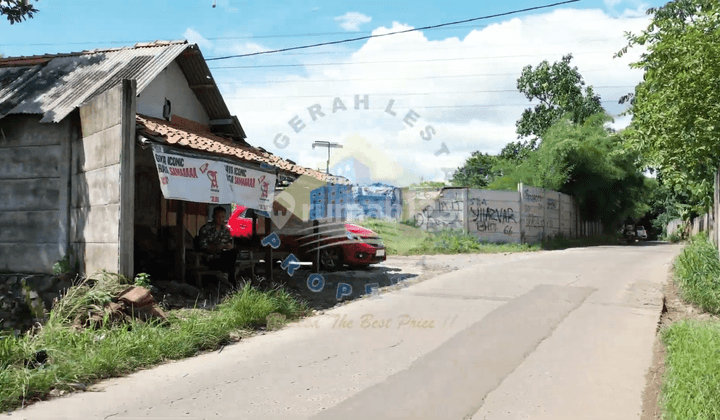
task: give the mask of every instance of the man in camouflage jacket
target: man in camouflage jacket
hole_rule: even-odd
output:
[[[215,270],[220,270],[227,273],[229,282],[234,286],[236,285],[235,276],[235,263],[237,258],[238,252],[233,246],[233,239],[226,223],[226,212],[223,207],[218,206],[213,209],[213,219],[200,228],[198,235],[200,248],[206,255],[209,268]]]

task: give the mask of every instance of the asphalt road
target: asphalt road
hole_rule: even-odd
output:
[[[472,265],[379,297],[357,301],[269,334],[254,337],[216,352],[104,382],[92,392],[78,393],[12,412],[8,419],[149,419],[476,419],[640,419],[646,372],[651,363],[653,342],[662,306],[661,286],[666,280],[671,261],[681,251],[678,245],[648,244],[643,245],[584,248],[560,251],[478,257]]]

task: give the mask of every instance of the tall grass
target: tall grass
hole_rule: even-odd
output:
[[[370,218],[357,223],[379,234],[383,241],[389,255],[412,255],[412,250],[420,245],[429,235],[427,232],[411,225],[392,221]]]
[[[446,230],[435,233],[426,231],[413,226],[409,223],[399,223],[394,221],[377,219],[368,219],[357,223],[372,230],[380,235],[388,251],[388,255],[452,254],[459,253],[490,253],[513,252],[523,252],[540,250],[540,245],[514,244],[500,244],[481,242],[473,235],[458,230],[454,231]]]
[[[192,356],[200,351],[217,348],[226,343],[240,331],[258,325],[265,325],[269,314],[277,313],[288,319],[298,318],[306,313],[307,308],[282,289],[265,292],[247,286],[228,297],[213,310],[192,310],[170,311],[165,326],[155,323],[133,323],[129,325],[112,326],[95,330],[89,329],[74,331],[63,322],[64,317],[52,317],[38,334],[0,339],[0,410],[4,411],[17,407],[25,401],[41,398],[53,389],[70,391],[77,382],[87,384],[101,379],[125,374],[169,360],[174,360]],[[41,349],[50,357],[44,365],[33,369],[25,365]]]
[[[665,419],[720,419],[720,323],[713,321],[704,321],[687,320],[674,323],[662,331],[662,338],[667,350],[665,363],[666,369],[662,390],[662,401]],[[720,262],[717,249],[708,238],[705,232],[692,237],[674,262],[675,282],[678,286],[684,299],[700,307],[706,312],[720,314]]]
[[[662,337],[667,349],[665,364],[666,370],[662,391],[662,404],[665,414],[663,418],[670,419],[686,419],[701,420],[720,419],[720,358],[718,353],[720,348],[720,322],[681,321],[674,324],[663,331]]]
[[[540,245],[535,245],[510,243],[504,244],[481,242],[474,235],[458,230],[445,230],[429,236],[415,248],[411,250],[411,253],[420,254],[447,254],[470,253],[491,253],[514,252],[523,252],[536,251],[540,250]]]
[[[684,299],[695,304],[707,312],[714,314],[720,314],[720,261],[718,257],[718,249],[709,241],[706,231],[691,238],[675,261],[674,269],[677,283]]]

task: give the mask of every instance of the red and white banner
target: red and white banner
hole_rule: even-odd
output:
[[[276,175],[238,165],[226,163],[222,161],[190,156],[188,153],[176,152],[168,148],[153,144],[153,153],[160,180],[161,189],[165,198],[203,203],[226,204],[234,203],[246,206],[253,209],[270,212],[272,208]]]

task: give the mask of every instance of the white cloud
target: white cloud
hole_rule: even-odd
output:
[[[219,54],[245,54],[269,50],[270,49],[262,46],[262,45],[252,42],[245,42],[241,43],[233,42],[234,43],[229,43],[218,45],[217,50]]]
[[[186,39],[191,43],[197,44],[203,50],[212,50],[214,44],[210,41],[205,38],[198,32],[191,28],[187,28],[182,37]]]
[[[458,167],[475,151],[497,154],[506,143],[516,140],[515,122],[529,103],[516,89],[516,81],[525,65],[536,65],[546,59],[551,63],[571,52],[574,56],[572,63],[601,97],[608,112],[616,116],[626,108],[616,102],[642,79],[642,71],[629,69],[628,64],[636,60],[642,51],[634,48],[620,59],[612,55],[625,45],[624,31],[637,32],[648,25],[647,18],[612,17],[600,10],[559,9],[552,12],[513,19],[470,32],[462,38],[429,39],[420,31],[369,40],[349,53],[298,55],[302,63],[332,62],[345,64],[268,70],[259,77],[240,70],[227,74],[215,74],[237,82],[236,88],[223,89],[229,108],[241,121],[251,143],[310,168],[325,168],[327,153],[310,147],[313,141],[324,140],[342,143],[346,147],[332,150],[331,166],[346,157],[353,156],[369,167],[377,180],[388,180],[400,185],[423,179],[442,180],[442,167]],[[396,21],[390,28],[379,27],[372,32],[377,34],[411,28]],[[273,140],[280,133],[291,140],[285,149],[274,145]],[[288,123],[297,116],[306,126],[297,134]],[[367,93],[369,102],[367,111],[362,103],[355,109],[356,94],[361,101]],[[281,80],[287,83],[250,84],[246,82],[257,80]],[[612,127],[621,128],[628,124],[628,118],[617,118]],[[424,141],[420,135],[430,127],[435,131],[432,138]],[[444,142],[450,153],[436,155]],[[281,64],[286,56],[276,56],[272,62]],[[385,112],[391,101],[395,115]],[[324,114],[315,113],[315,121],[308,108],[316,109]]]
[[[349,12],[342,16],[335,17],[335,22],[340,22],[340,26],[347,31],[359,31],[359,25],[370,22],[372,18],[361,13],[357,12]]]

